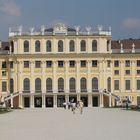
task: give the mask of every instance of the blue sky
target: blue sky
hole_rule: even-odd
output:
[[[140,0],[0,0],[0,40],[8,40],[8,31],[9,27],[13,27],[21,25],[26,28],[34,27],[38,28],[42,25],[49,26],[57,22],[62,22],[69,26],[80,25],[82,29],[86,26],[91,26],[93,30],[96,30],[97,25],[102,25],[106,30],[110,25],[112,28],[112,35],[113,39],[134,38],[140,38]]]

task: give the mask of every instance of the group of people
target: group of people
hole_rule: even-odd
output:
[[[63,104],[64,108],[66,109],[67,108],[72,110],[73,114],[75,114],[75,112],[76,108],[80,110],[80,115],[81,113],[82,115],[83,111],[84,104],[82,100],[75,102],[73,101],[75,100],[71,100],[71,101],[66,103],[65,101]]]

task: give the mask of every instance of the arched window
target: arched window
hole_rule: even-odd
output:
[[[63,52],[63,42],[64,41],[60,40],[58,42],[58,52]]]
[[[109,51],[110,43],[109,39],[107,42],[107,51]]]
[[[76,83],[75,78],[70,78],[69,82],[69,86],[70,92],[76,92]]]
[[[14,42],[12,40],[10,44],[11,44],[11,52],[14,52]]]
[[[10,82],[10,93],[13,93],[14,91],[14,81],[11,77]]]
[[[30,91],[30,80],[27,78],[25,78],[23,84],[23,90],[26,91]]]
[[[35,52],[40,52],[40,41],[38,39],[35,43]]]
[[[107,87],[109,92],[111,92],[111,79],[112,78],[108,77],[107,82]]]
[[[81,42],[81,51],[86,51],[86,42],[87,41],[83,40]]]
[[[51,45],[51,41],[49,39],[46,43],[46,52],[51,52],[52,50],[51,46],[52,47]]]
[[[70,52],[74,52],[75,50],[75,43],[72,39],[69,43],[69,50]]]
[[[81,92],[87,92],[87,82],[86,78],[81,78],[80,83]]]
[[[92,80],[92,90],[93,92],[97,92],[98,90],[98,80],[95,76]]]
[[[37,92],[41,92],[41,80],[42,79],[38,78],[36,79],[35,80],[35,91]]]
[[[64,92],[64,79],[63,78],[59,78],[58,81],[58,92]]]
[[[98,41],[94,40],[92,42],[92,51],[97,51],[97,42]]]
[[[29,52],[29,41],[25,40],[27,41],[24,41],[24,52]]]
[[[46,91],[48,92],[52,92],[52,79],[51,78],[47,78],[46,81]]]

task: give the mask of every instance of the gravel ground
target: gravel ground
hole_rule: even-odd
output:
[[[78,109],[74,115],[70,110],[58,109],[50,109],[34,108],[36,109],[31,109],[15,110],[12,112],[4,114],[0,114],[0,140],[138,140],[140,137],[140,112],[121,110],[123,109],[114,109],[94,108],[84,108],[84,112],[81,116]]]

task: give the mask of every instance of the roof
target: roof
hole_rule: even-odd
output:
[[[111,48],[114,49],[120,49],[121,47],[121,43],[123,46],[122,45],[123,49],[132,49],[132,45],[134,44],[135,45],[135,49],[140,49],[140,39],[133,39],[129,38],[131,39],[117,40],[112,40],[111,44]]]

